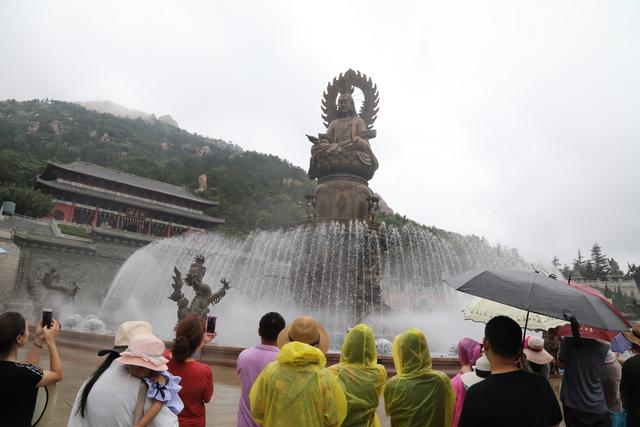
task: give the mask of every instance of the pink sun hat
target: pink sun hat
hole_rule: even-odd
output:
[[[537,364],[542,365],[547,364],[553,361],[553,356],[544,349],[544,341],[541,337],[535,336],[525,336],[525,343],[523,351],[525,353],[527,360]]]
[[[138,366],[150,369],[154,371],[165,371],[169,369],[166,363],[169,360],[162,356],[165,346],[161,340],[152,334],[148,333],[144,333],[135,336],[130,341],[127,349],[121,353],[119,357],[114,360],[121,364]]]

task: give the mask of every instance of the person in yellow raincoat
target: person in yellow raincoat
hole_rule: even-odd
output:
[[[427,342],[423,333],[418,328],[411,328],[395,337],[393,344],[393,357],[397,375],[389,380],[384,390],[385,408],[386,414],[391,417],[391,427],[450,427],[452,422],[455,403],[455,396],[449,378],[442,372],[432,370],[432,362]]]
[[[381,365],[377,364],[377,354],[373,330],[367,324],[359,324],[348,332],[342,347],[340,363],[329,367],[330,371],[335,374],[346,395],[347,401],[347,416],[341,427],[380,427],[380,422],[375,412],[386,380],[386,369]]]
[[[344,392],[335,377],[326,367],[326,358],[321,348],[325,351],[328,347],[328,337],[320,325],[309,317],[302,317],[295,320],[293,325],[284,329],[278,337],[278,346],[282,345],[276,360],[266,366],[256,380],[250,392],[251,417],[259,424],[265,427],[340,427],[347,414],[347,404]]]

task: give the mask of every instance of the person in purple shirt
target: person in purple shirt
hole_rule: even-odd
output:
[[[251,348],[247,348],[240,353],[237,360],[237,371],[242,383],[241,396],[238,409],[237,422],[237,427],[258,427],[251,417],[249,394],[253,384],[265,366],[276,359],[279,349],[276,342],[279,333],[284,329],[286,324],[284,319],[279,313],[273,312],[269,312],[262,317],[259,323],[258,333],[261,339],[261,343]]]

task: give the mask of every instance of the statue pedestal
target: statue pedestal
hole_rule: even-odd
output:
[[[367,181],[359,176],[346,174],[332,174],[320,178],[317,186],[314,191],[315,203],[315,218],[319,220],[334,220],[338,221],[361,220],[367,220],[369,211],[369,204],[368,199],[374,196],[373,192],[369,187]]]

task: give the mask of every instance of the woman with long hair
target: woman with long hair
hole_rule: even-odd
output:
[[[63,376],[62,366],[55,342],[59,329],[58,321],[52,320],[51,327],[43,328],[41,324],[37,325],[32,348],[24,364],[17,361],[18,351],[28,343],[30,335],[27,322],[21,314],[14,312],[7,312],[0,315],[0,379],[3,385],[0,394],[0,409],[2,424],[15,427],[30,426],[35,406],[37,395],[37,388],[59,382]],[[39,362],[44,343],[48,346],[50,358],[50,370],[44,370],[34,365]]]
[[[176,335],[171,352],[166,355],[170,358],[168,365],[168,369],[171,374],[182,378],[179,396],[184,404],[184,409],[178,416],[180,426],[199,427],[204,427],[206,423],[205,418],[205,408],[204,404],[209,402],[213,394],[214,384],[211,367],[194,359],[194,354],[214,338],[216,334],[205,334],[204,320],[195,316],[189,316],[179,322],[176,328]]]
[[[152,333],[152,327],[147,321],[128,321],[121,324],[116,331],[113,347],[109,349],[99,350],[98,355],[107,357],[83,384],[77,394],[70,415],[67,427],[130,427],[139,420],[143,408],[148,409],[155,400],[147,397],[143,400],[140,399],[142,380],[130,374],[128,369],[124,365],[113,362],[129,349],[132,340],[141,335]],[[164,405],[153,421],[153,427],[178,427],[177,416]]]

